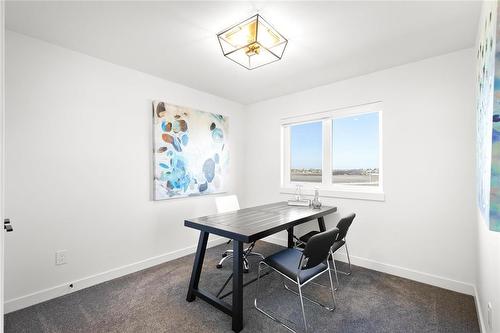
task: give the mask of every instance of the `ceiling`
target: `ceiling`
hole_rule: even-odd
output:
[[[474,46],[481,5],[481,1],[400,1],[396,2],[360,1],[314,2],[180,2],[112,1],[108,2],[52,1],[6,1],[6,24],[8,29],[34,37],[114,63],[147,73],[244,104],[248,104],[418,60]],[[258,12],[289,40],[283,59],[278,62],[250,71],[222,56],[216,34],[225,28]]]

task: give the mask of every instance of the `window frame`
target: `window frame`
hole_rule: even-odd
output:
[[[383,110],[381,101],[357,106],[353,106],[305,115],[290,117],[281,119],[281,193],[293,194],[297,184],[302,185],[304,196],[313,195],[315,188],[319,188],[321,196],[368,200],[385,201],[385,196],[383,188]],[[378,113],[379,147],[379,182],[378,186],[371,186],[340,184],[332,183],[332,154],[333,150],[332,125],[334,120],[359,115],[368,114],[370,113]],[[291,181],[290,176],[291,157],[290,144],[290,126],[314,122],[322,122],[322,182],[301,182]]]

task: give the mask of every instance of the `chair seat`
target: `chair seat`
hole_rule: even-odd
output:
[[[307,233],[299,238],[299,240],[305,243],[307,243],[311,237],[315,235],[321,233],[318,231],[311,231]],[[332,251],[335,252],[341,247],[345,244],[345,240],[335,241],[332,247]]]
[[[295,281],[297,280],[297,274],[300,261],[302,255],[302,251],[295,249],[288,248],[265,258],[264,262],[273,268]],[[306,282],[316,275],[328,269],[328,265],[322,263],[312,268],[300,271],[299,276],[299,280],[301,284]]]

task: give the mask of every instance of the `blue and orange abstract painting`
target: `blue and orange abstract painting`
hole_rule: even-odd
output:
[[[500,231],[500,51],[500,47],[497,43],[500,39],[500,30],[497,23],[497,2],[491,3],[495,5],[483,12],[480,24],[480,33],[477,51],[477,66],[476,129],[477,147],[476,151],[477,189],[478,207],[483,219],[488,225],[490,230]]]
[[[169,104],[163,101],[153,101],[154,130],[154,199],[159,200],[224,192],[227,179],[229,163],[229,149],[227,140],[228,130],[228,118],[221,115],[195,110],[185,107]]]

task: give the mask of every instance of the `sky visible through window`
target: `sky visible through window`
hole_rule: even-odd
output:
[[[379,162],[379,117],[378,113],[370,113],[361,115],[334,119],[332,129],[333,148],[332,161],[333,169],[363,169],[378,168]],[[309,123],[291,126],[290,131],[290,141],[291,169],[321,169],[322,165],[322,122]]]
[[[379,121],[378,113],[370,113],[357,116],[353,116],[344,118],[338,118],[333,121],[332,135],[333,141],[332,165],[334,170],[339,169],[365,169],[378,168],[379,162]]]
[[[321,169],[322,163],[322,122],[316,122],[312,123],[308,123],[296,125],[290,127],[290,139],[291,145],[290,149],[291,165],[291,169]]]

